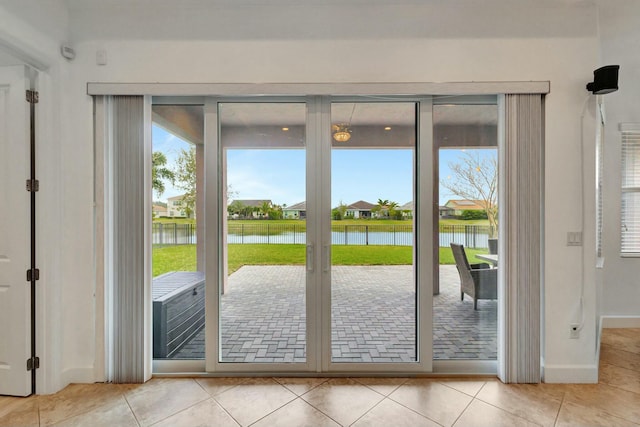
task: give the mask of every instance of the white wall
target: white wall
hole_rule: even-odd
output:
[[[365,9],[359,1],[306,8],[279,0],[280,8],[256,9],[249,7],[187,8],[168,22],[154,10],[135,8],[119,11],[112,22],[103,8],[96,13],[77,0],[69,3],[79,5],[71,14],[71,38],[78,55],[60,77],[61,107],[61,138],[59,162],[62,203],[60,223],[42,225],[61,228],[65,233],[60,245],[60,319],[55,328],[63,336],[59,346],[63,384],[73,380],[89,380],[96,356],[94,321],[93,198],[92,101],[86,94],[86,82],[409,82],[550,80],[552,89],[546,100],[545,277],[544,357],[549,381],[591,380],[597,365],[595,358],[595,274],[589,263],[585,269],[586,324],[579,340],[568,340],[568,330],[577,312],[583,252],[566,245],[566,231],[575,231],[582,212],[580,142],[580,118],[587,95],[585,87],[599,63],[595,8],[583,2],[508,2],[510,9],[496,1],[465,7],[461,0],[444,3],[408,2],[398,9],[378,2]],[[585,259],[594,252],[593,211],[589,209],[585,226]],[[106,50],[108,60],[107,66],[96,66],[96,50]],[[340,16],[344,26],[325,18]],[[593,138],[587,140],[587,150],[593,151]],[[593,197],[588,196],[585,206],[593,206]],[[593,180],[593,171],[587,171],[587,178]]]
[[[583,104],[588,95],[584,87],[598,61],[595,19],[591,22],[594,34],[567,37],[539,38],[450,38],[428,39],[418,37],[376,39],[369,35],[361,39],[255,40],[193,41],[189,40],[137,41],[102,40],[78,43],[78,55],[67,90],[79,94],[87,81],[134,82],[366,82],[551,80],[551,94],[547,97],[546,170],[546,263],[545,279],[546,311],[545,361],[548,380],[593,380],[595,371],[595,321],[587,322],[579,340],[568,340],[569,324],[576,321],[580,288],[581,250],[566,246],[566,231],[576,231],[582,203],[580,195],[581,161],[578,156],[580,140],[580,118]],[[593,268],[585,274],[587,319],[595,319],[595,288]],[[81,123],[90,121],[90,111],[85,98],[73,114]],[[105,49],[110,63],[102,67],[95,65],[96,49]],[[593,253],[593,227],[586,227],[586,253]],[[78,132],[75,144],[83,143],[90,135],[87,129],[84,136]],[[74,196],[87,201],[90,195],[88,188]],[[384,17],[373,18],[372,26],[385,26]]]
[[[640,260],[636,258],[620,258],[620,238],[621,224],[620,220],[621,180],[620,174],[621,160],[619,123],[624,122],[640,123],[640,105],[638,98],[640,91],[640,15],[640,2],[632,0],[607,0],[600,3],[601,65],[620,64],[619,83],[620,91],[603,96],[606,120],[604,156],[605,169],[613,172],[604,174],[604,205],[608,207],[604,217],[604,249],[605,262],[602,277],[602,297],[601,314],[609,316],[640,316]]]

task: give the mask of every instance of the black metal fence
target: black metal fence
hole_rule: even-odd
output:
[[[195,224],[187,223],[166,223],[154,222],[152,225],[152,243],[155,244],[167,245],[186,244],[196,244],[196,228]]]
[[[332,244],[339,245],[379,245],[410,246],[414,244],[413,226],[409,224],[388,225],[384,224],[361,224],[351,225],[333,224],[331,228]],[[255,221],[255,223],[235,223],[231,221],[227,225],[227,242],[234,244],[306,244],[306,223],[283,224],[266,221]],[[446,248],[451,243],[459,243],[471,248],[488,248],[489,226],[475,225],[458,225],[440,224],[439,229],[439,245]],[[195,224],[181,223],[153,223],[152,228],[153,244],[171,245],[178,244],[196,244],[196,229]]]

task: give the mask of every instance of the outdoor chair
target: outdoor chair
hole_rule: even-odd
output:
[[[478,299],[497,299],[497,269],[491,268],[488,263],[469,264],[463,245],[451,243],[451,247],[459,274],[461,283],[461,300],[464,300],[465,293],[474,299],[474,310],[477,310],[477,303]]]

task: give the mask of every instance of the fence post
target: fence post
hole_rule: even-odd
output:
[[[369,245],[369,227],[367,224],[365,227],[365,233],[366,245]]]
[[[163,223],[159,223],[159,243],[162,244],[163,244],[164,239],[163,238],[163,234],[164,232],[163,227]]]
[[[347,225],[345,225],[344,227],[345,243],[343,244],[348,245],[348,238]]]
[[[244,244],[244,225],[242,222],[241,227],[241,244]]]
[[[475,225],[473,227],[473,247],[476,248],[478,247],[478,243],[476,240],[478,236],[478,227],[479,226]]]
[[[269,223],[267,223],[267,244],[271,243],[270,242],[270,236],[269,227]]]

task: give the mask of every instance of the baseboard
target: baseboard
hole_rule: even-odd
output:
[[[596,363],[592,365],[546,365],[544,368],[544,375],[543,382],[548,383],[565,383],[569,384],[576,383],[598,383],[598,367]]]
[[[600,342],[602,334],[602,329],[621,328],[640,328],[640,316],[601,316],[600,321],[596,357],[596,363],[593,365],[546,365],[544,368],[544,376],[543,381],[547,383],[598,383],[598,369]]]
[[[601,316],[601,322],[602,328],[608,329],[615,328],[640,328],[640,316]]]
[[[95,371],[94,367],[87,367],[83,368],[73,368],[67,369],[62,372],[62,379],[63,389],[66,385],[74,383],[95,383]]]

